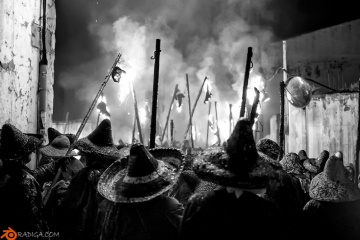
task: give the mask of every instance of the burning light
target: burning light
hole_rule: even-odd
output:
[[[146,121],[146,112],[145,108],[140,108],[139,111],[139,116],[140,122],[144,124]]]
[[[182,109],[182,105],[180,106],[177,105],[177,112],[180,113],[181,113]]]

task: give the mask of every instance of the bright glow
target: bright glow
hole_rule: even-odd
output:
[[[203,92],[206,92],[207,91],[207,87],[211,93],[212,89],[211,83],[209,79],[208,78],[205,82],[203,89]]]
[[[193,140],[196,140],[197,139],[195,126],[192,126],[192,132]]]
[[[180,113],[181,113],[182,110],[182,106],[178,107],[180,106],[177,106],[177,112]]]
[[[106,110],[110,113],[110,110],[109,110],[108,106],[106,106]]]
[[[145,108],[140,108],[139,111],[138,115],[139,113],[139,118],[141,123],[145,123],[146,121],[146,112]]]

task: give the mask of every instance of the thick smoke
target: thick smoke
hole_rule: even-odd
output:
[[[296,10],[300,5],[298,0],[265,1],[241,0],[182,0],[155,0],[149,1],[135,0],[112,1],[108,0],[80,0],[76,1],[57,1],[57,10],[67,13],[58,16],[59,24],[56,37],[66,43],[57,48],[57,55],[55,65],[55,86],[58,90],[54,100],[64,98],[55,102],[55,107],[63,115],[69,110],[71,119],[81,119],[88,109],[104,78],[118,53],[123,53],[119,66],[127,72],[122,77],[120,84],[109,82],[104,91],[110,111],[115,140],[122,139],[126,142],[131,142],[134,119],[133,101],[129,86],[132,81],[135,90],[140,112],[144,138],[149,139],[150,118],[145,118],[147,108],[151,111],[151,106],[154,70],[154,62],[151,58],[154,54],[156,39],[161,39],[160,67],[158,101],[158,119],[160,126],[164,125],[176,83],[185,96],[181,113],[176,110],[175,102],[169,118],[174,120],[175,140],[182,142],[189,117],[185,75],[189,75],[191,104],[194,104],[204,78],[208,77],[213,92],[211,119],[215,119],[215,100],[217,104],[221,143],[229,137],[229,103],[233,105],[233,117],[238,119],[246,57],[248,47],[252,47],[254,55],[252,59],[253,65],[251,76],[263,76],[263,72],[274,73],[272,57],[267,54],[272,51],[262,51],[274,40],[273,31],[277,31],[281,28],[289,34],[294,32],[292,19],[298,19],[300,28],[304,21]],[[205,87],[196,108],[193,121],[196,131],[197,145],[203,147],[205,143],[209,108],[204,103]],[[209,144],[216,142],[215,134],[209,132]],[[95,122],[97,118],[96,111],[90,119]],[[64,118],[55,112],[55,120]],[[277,105],[274,114],[278,112]]]

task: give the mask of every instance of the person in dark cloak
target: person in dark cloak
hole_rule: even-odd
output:
[[[293,177],[283,170],[281,164],[277,160],[279,156],[280,152],[280,146],[274,141],[270,139],[264,138],[257,141],[256,147],[260,155],[261,153],[265,154],[269,158],[264,158],[266,162],[273,166],[275,170],[275,175],[270,178],[264,198],[275,203],[279,208],[283,219],[291,219],[291,221],[286,221],[283,229],[286,231],[287,228],[287,238],[292,239],[302,239],[301,234],[293,235],[293,232],[296,232],[298,228],[302,221],[302,209],[306,202],[302,202],[301,198],[302,194],[302,190],[300,182],[297,178]]]
[[[237,123],[230,137],[227,142],[227,149],[221,147],[208,149],[202,152],[201,155],[194,159],[193,168],[194,172],[202,179],[213,182],[221,186],[221,188],[215,190],[194,195],[190,199],[185,209],[179,231],[180,239],[249,239],[284,239],[283,232],[278,230],[280,225],[282,225],[282,221],[278,207],[273,203],[261,197],[265,192],[268,184],[269,178],[274,172],[274,168],[266,162],[258,153],[253,136],[252,125],[249,120],[245,118],[241,118]]]
[[[360,239],[360,230],[359,226],[360,220],[360,189],[351,181],[346,177],[346,171],[340,156],[341,155],[337,153],[329,158],[325,165],[324,170],[313,178],[310,185],[310,194],[311,200],[304,206],[304,217],[307,227],[307,234],[306,239],[342,239],[347,240]]]
[[[309,176],[305,174],[306,170],[300,163],[299,157],[296,153],[292,152],[286,154],[280,162],[282,166],[284,171],[288,173],[292,178],[297,178],[293,180],[295,181],[293,182],[299,182],[301,187],[301,195],[300,199],[302,203],[303,207],[309,200],[310,199],[309,194],[309,190],[310,180]]]
[[[40,146],[42,141],[32,135],[28,135],[23,133],[12,124],[7,123],[2,126],[1,134],[0,157],[2,160],[2,166],[0,169],[0,230],[6,230],[11,229],[16,232],[35,232],[45,234],[48,230],[48,226],[44,216],[43,205],[41,191],[41,185],[46,181],[53,178],[58,168],[63,165],[62,160],[47,164],[32,171],[25,165],[31,161],[31,156]]]
[[[97,193],[96,187],[99,179],[104,170],[121,156],[113,142],[111,123],[109,119],[104,119],[95,130],[86,137],[79,140],[75,143],[75,149],[79,149],[79,154],[86,159],[86,167],[79,171],[71,181],[67,191],[61,203],[59,212],[62,213],[61,218],[65,219],[62,232],[64,239],[85,240],[99,239],[103,214],[101,207],[102,201],[105,199]]]
[[[178,228],[184,208],[175,198],[167,196],[167,192],[176,182],[183,167],[184,157],[180,150],[173,148],[153,148],[148,150],[142,143],[134,143],[130,149],[130,155],[115,162],[102,174],[98,184],[98,190],[100,194],[108,200],[106,214],[101,233],[100,240],[176,240],[178,236]]]

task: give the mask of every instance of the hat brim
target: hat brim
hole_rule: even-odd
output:
[[[124,182],[124,179],[127,175],[127,170],[126,166],[128,161],[129,156],[121,158],[122,159],[116,161],[107,168],[101,176],[98,183],[98,191],[102,196],[111,201],[116,203],[123,202],[121,203],[142,202],[147,201],[168,191],[176,183],[183,168],[184,158],[183,154],[178,150],[174,148],[153,148],[148,151],[158,160],[161,171],[155,178],[147,182],[131,182],[133,183]]]
[[[60,158],[65,156],[68,150],[67,148],[63,149],[54,148],[53,146],[49,145],[46,146],[40,149],[40,151],[43,155],[54,158]],[[71,151],[67,156],[70,157],[78,155],[73,151]]]
[[[349,181],[344,183],[335,182],[330,180],[326,177],[324,172],[321,172],[312,179],[309,190],[309,194],[311,198],[319,201],[336,202],[343,202],[359,200],[360,198],[360,191],[356,185]]]
[[[264,188],[267,186],[270,176],[273,176],[275,170],[270,164],[266,162],[263,156],[259,154],[255,164],[251,168],[247,174],[243,175],[236,174],[230,171],[226,166],[228,162],[229,157],[225,150],[221,147],[212,147],[212,148],[204,150],[199,156],[195,157],[193,164],[193,170],[198,176],[204,180],[212,182],[222,186],[234,187],[246,189],[255,189]],[[266,159],[270,160],[271,158]]]
[[[74,148],[86,153],[92,154],[99,157],[114,160],[118,159],[122,156],[121,155],[115,146],[116,145],[108,146],[99,146],[90,141],[88,138],[82,138],[75,143]]]

